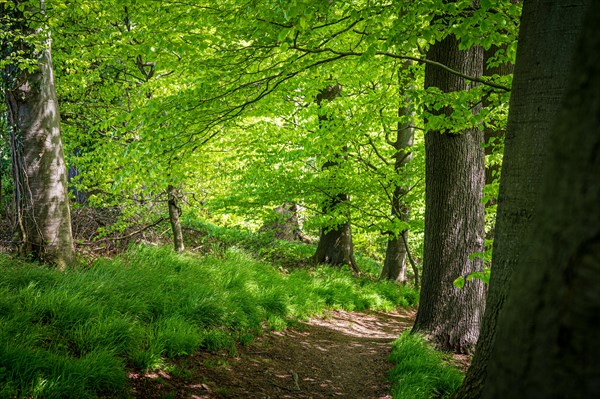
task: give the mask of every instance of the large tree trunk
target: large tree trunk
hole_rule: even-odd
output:
[[[326,263],[334,265],[349,265],[354,271],[358,272],[354,255],[350,222],[345,222],[329,229],[325,228],[321,229],[318,246],[314,255],[314,260],[318,263]],[[331,208],[325,208],[323,212],[331,212],[334,207],[343,206],[344,202],[349,201],[348,195],[341,194],[337,196],[328,204]]]
[[[333,265],[348,265],[355,273],[360,273],[354,257],[354,252],[349,215],[343,223],[333,226],[321,228],[318,245],[312,260],[317,263],[325,263]],[[328,200],[323,209],[324,214],[338,211],[337,208],[346,206],[343,204],[351,199],[345,194],[339,194]]]
[[[312,260],[318,263],[326,263],[334,265],[348,265],[357,273],[358,269],[354,256],[350,219],[348,214],[343,223],[332,226],[328,226],[321,228],[318,245]],[[323,214],[338,212],[340,208],[345,213],[344,206],[350,199],[349,195],[342,193],[330,193],[330,197],[323,206]],[[315,100],[320,107],[323,100],[331,101],[340,95],[342,88],[338,83],[327,87],[318,94]],[[336,159],[334,160],[327,160],[322,167],[324,170],[330,168],[335,168],[340,161]],[[319,115],[319,126],[322,130],[328,120],[327,116]],[[342,148],[342,154],[346,152],[346,148]],[[343,154],[341,159],[344,159]]]
[[[411,149],[414,137],[413,114],[409,101],[405,96],[401,96],[401,104],[398,110],[398,117],[402,119],[398,122],[396,136],[396,140],[390,143],[394,148],[394,173],[399,176],[406,165],[412,158]],[[387,244],[386,255],[380,278],[395,281],[402,283],[406,282],[406,269],[405,262],[408,250],[405,244],[406,238],[408,234],[408,229],[404,229],[399,232],[390,232]],[[405,223],[409,222],[410,210],[407,203],[402,199],[408,191],[408,187],[395,183],[392,193],[391,204],[391,217]],[[399,71],[400,94],[406,89],[410,87],[411,83],[402,78],[402,70]],[[406,62],[402,69],[410,68],[411,62]],[[418,274],[415,274],[415,280],[418,281]]]
[[[392,235],[388,239],[386,249],[386,253],[383,267],[380,275],[380,279],[395,281],[399,283],[406,283],[406,266],[405,262],[407,253],[406,247],[403,240],[402,234],[408,231],[405,230],[396,236]]]
[[[550,136],[562,97],[567,88],[567,72],[572,62],[574,44],[581,30],[581,22],[585,10],[584,6],[571,7],[566,14],[560,1],[546,2],[543,6],[539,0],[531,0],[524,4],[508,125],[507,129],[496,226],[491,278],[480,336],[472,363],[462,386],[453,397],[458,398],[479,398],[487,375],[487,366],[495,336],[496,324],[508,291],[513,270],[530,248],[529,244],[523,240],[524,234],[531,229],[532,219],[541,188],[541,174],[551,140]],[[536,23],[549,20],[556,22],[552,26]]]
[[[552,131],[545,160],[540,198],[529,233],[519,237],[529,245],[518,261],[506,303],[499,318],[496,339],[488,367],[489,371],[482,398],[600,398],[600,229],[600,133],[600,32],[600,3],[592,0],[581,1],[565,10],[563,1],[526,1],[522,31],[526,40],[540,40],[539,51],[559,57],[560,52],[572,53],[574,48],[572,28],[580,25],[582,15],[587,16],[587,21],[569,74],[568,90],[556,119],[557,124]],[[516,74],[543,66],[530,57],[528,65],[518,59]],[[543,133],[544,125],[538,125],[526,135],[531,139]],[[538,96],[536,106],[545,107],[548,98]],[[520,175],[519,182],[525,186],[528,177]],[[507,165],[513,159],[506,157]]]
[[[54,264],[62,270],[72,261],[74,255],[67,185],[67,172],[64,160],[60,128],[60,118],[54,82],[49,34],[47,34],[46,47],[41,50],[34,50],[29,43],[12,43],[30,49],[29,58],[38,60],[37,67],[32,72],[18,70],[16,66],[7,67],[4,74],[5,93],[10,134],[13,179],[14,179],[14,201],[20,233],[21,251],[33,254],[39,260]],[[22,15],[15,15],[13,28],[17,27],[33,33]],[[42,13],[44,8],[42,0],[41,5]]]
[[[483,261],[478,258],[470,259],[471,254],[484,251],[484,208],[481,201],[484,182],[484,156],[482,147],[483,133],[476,127],[457,134],[437,131],[427,131],[425,138],[426,160],[426,201],[424,259],[420,303],[413,331],[426,333],[433,342],[443,349],[463,353],[470,353],[476,344],[484,308],[485,288],[480,280],[467,281],[462,289],[453,286],[454,279],[483,269]],[[482,48],[475,47],[465,51],[458,50],[458,42],[454,36],[449,36],[431,47],[428,58],[471,76],[482,76]],[[439,87],[444,92],[468,90],[472,83],[434,66],[427,65],[425,72],[425,87]],[[447,108],[439,112],[452,113]]]

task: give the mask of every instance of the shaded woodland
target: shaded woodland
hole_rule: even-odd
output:
[[[161,1],[16,0],[0,2],[1,146],[1,208],[0,348],[0,397],[100,397],[123,396],[189,397],[195,393],[181,386],[195,386],[210,397],[331,397],[311,382],[322,377],[340,397],[370,397],[390,391],[394,398],[600,398],[599,340],[600,336],[600,164],[600,66],[599,3],[588,0],[567,3],[556,0],[354,1]],[[331,314],[365,326],[371,312],[387,312],[389,318],[410,314],[398,339],[381,350],[376,341],[348,340],[348,345],[369,347],[383,370],[364,376],[371,393],[341,391],[323,367],[314,379],[295,366],[282,381],[242,388],[223,385],[229,377],[196,366],[261,349],[278,357],[279,332],[300,346],[303,328],[319,338],[319,317]],[[170,392],[159,380],[145,385],[148,374],[171,380]],[[343,346],[345,339],[335,338],[329,344]],[[333,357],[331,369],[345,362]],[[355,382],[352,372],[338,372]]]

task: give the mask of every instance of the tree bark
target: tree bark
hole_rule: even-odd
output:
[[[354,256],[350,221],[348,216],[344,222],[333,226],[329,226],[321,228],[318,245],[315,253],[312,259],[317,263],[326,263],[334,265],[349,265],[355,272],[359,272]],[[342,193],[332,193],[323,206],[323,213],[326,214],[338,211],[343,208],[350,199],[349,195]],[[316,98],[316,102],[320,107],[323,100],[332,101],[341,93],[342,87],[338,84],[326,88],[319,93]],[[332,168],[338,165],[339,160],[327,160],[322,167],[324,169]],[[324,122],[328,120],[327,116],[319,115],[319,122],[320,128],[323,129]],[[344,147],[342,153],[347,151]]]
[[[395,281],[402,284],[406,282],[406,267],[405,263],[407,251],[401,234],[408,231],[404,230],[396,236],[392,236],[388,239],[386,249],[386,254],[383,267],[380,275],[380,279]]]
[[[354,256],[351,230],[351,226],[349,222],[345,222],[329,229],[325,228],[321,229],[318,245],[313,259],[318,263],[326,263],[334,265],[349,265],[356,273],[358,270]],[[350,199],[346,194],[339,194],[326,206],[332,207],[323,211],[326,212],[331,212],[332,208],[339,206]]]
[[[483,269],[483,262],[480,258],[469,259],[471,254],[484,251],[484,208],[481,201],[484,182],[484,156],[482,147],[483,133],[476,127],[457,134],[437,131],[427,131],[425,138],[426,160],[426,201],[424,259],[420,303],[413,331],[425,333],[440,348],[460,353],[470,353],[475,346],[484,309],[485,290],[482,282],[476,279],[467,282],[462,289],[454,287],[453,282],[456,278]],[[482,76],[482,48],[475,47],[464,51],[459,50],[457,38],[449,36],[432,46],[428,54],[428,59],[434,60],[471,76]],[[425,71],[425,87],[438,87],[445,92],[468,90],[472,84],[437,67],[427,65]],[[439,113],[452,113],[451,109],[442,109]],[[474,107],[473,112],[478,112],[478,108]]]
[[[569,12],[565,14],[562,2],[531,0],[524,4],[507,129],[501,182],[499,195],[491,278],[480,336],[472,363],[463,384],[453,398],[479,398],[487,375],[487,368],[495,335],[497,320],[502,308],[508,291],[513,270],[530,248],[529,244],[521,238],[531,229],[532,219],[541,188],[541,174],[551,140],[550,133],[554,125],[554,119],[560,107],[560,101],[567,88],[567,72],[571,66],[575,42],[581,30],[581,22],[586,8],[581,5],[569,8]],[[552,26],[538,23],[538,21],[554,21]]]
[[[299,241],[307,243],[310,243],[310,239],[302,232],[301,224],[298,213],[301,208],[298,204],[286,202],[282,205],[274,208],[274,217],[263,224],[259,230],[259,232],[270,233],[277,239],[289,241]]]
[[[394,172],[396,176],[400,175],[406,164],[412,160],[411,148],[413,144],[414,134],[413,119],[414,115],[407,98],[402,96],[402,102],[398,110],[398,117],[402,119],[398,123],[396,133],[396,140],[391,143],[395,149],[394,158]],[[404,229],[399,232],[390,232],[386,249],[386,255],[380,278],[395,281],[402,283],[406,283],[406,267],[405,262],[408,249],[406,248],[405,243],[408,233],[408,229]],[[391,201],[391,214],[393,218],[402,222],[408,222],[410,217],[410,209],[407,203],[403,199],[409,188],[394,182]],[[402,77],[401,69],[399,75],[400,90],[402,91],[410,86],[411,82],[407,82]],[[406,62],[402,69],[406,69],[411,66],[411,62]],[[418,281],[418,275],[414,277]]]
[[[598,174],[600,167],[600,118],[600,34],[597,28],[600,23],[600,3],[590,0],[580,1],[567,7],[562,0],[525,2],[527,8],[522,27],[525,40],[540,41],[540,52],[557,56],[564,51],[570,54],[577,50],[570,69],[567,94],[562,101],[544,158],[546,168],[540,171],[543,176],[538,205],[535,209],[533,228],[519,237],[528,244],[518,260],[505,306],[499,317],[496,338],[489,363],[483,398],[600,398],[600,328],[600,181]],[[580,26],[582,16],[587,19],[582,35],[573,35],[569,29]],[[533,140],[544,129],[543,125],[536,125],[526,136]],[[535,69],[537,62],[523,64],[515,73]],[[546,98],[538,96],[537,107],[544,108],[548,102]],[[572,37],[582,38],[577,48]],[[542,37],[536,32],[546,32]],[[517,69],[522,60],[518,58]]]
[[[178,190],[172,185],[168,185],[168,203],[169,217],[171,225],[173,236],[174,249],[178,252],[183,252],[185,249],[184,243],[181,223],[180,219],[181,209],[178,204]]]
[[[74,255],[67,185],[67,172],[64,159],[60,127],[60,118],[54,80],[49,33],[45,33],[46,37],[46,47],[40,50],[27,43],[13,43],[14,47],[21,45],[30,51],[29,58],[38,60],[36,69],[30,72],[18,70],[16,66],[8,66],[3,74],[10,135],[14,197],[21,244],[21,252],[33,254],[36,259],[56,265],[60,269],[64,269],[73,259]],[[14,10],[13,25],[33,34],[22,13]],[[44,2],[40,1],[40,10],[44,12]],[[44,35],[43,31],[38,29],[37,34]]]

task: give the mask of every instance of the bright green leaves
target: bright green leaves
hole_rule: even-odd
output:
[[[484,271],[474,272],[467,275],[466,278],[464,276],[460,276],[454,280],[453,284],[456,288],[463,289],[467,281],[470,281],[475,279],[480,280],[485,284],[489,284],[490,277],[491,273],[489,268],[485,268]]]
[[[40,3],[35,1],[24,1],[16,2],[0,1],[0,74],[2,78],[0,84],[0,89],[11,88],[17,77],[23,71],[33,72],[37,70],[40,54],[48,47],[47,30],[43,29],[45,22],[45,14],[40,11]],[[31,17],[36,14],[36,18]]]
[[[480,109],[481,101],[485,89],[480,86],[470,90],[446,93],[437,88],[433,87],[428,88],[424,93],[422,99],[425,110],[423,114],[426,121],[425,128],[429,131],[435,131],[452,134],[459,134],[463,131],[475,127],[482,128],[484,123],[486,123],[489,112],[487,109]]]
[[[393,167],[395,149],[389,143],[403,119],[398,116],[398,107],[407,99],[416,115],[415,127],[454,133],[473,126],[502,126],[508,95],[480,86],[468,92],[444,93],[431,89],[423,92],[423,64],[415,64],[398,76],[404,60],[388,56],[424,58],[430,44],[454,33],[465,47],[475,43],[500,46],[490,65],[513,59],[517,11],[508,0],[484,2],[479,9],[470,9],[470,0],[451,3],[435,0],[414,2],[290,0],[251,1],[151,2],[127,1],[53,0],[49,22],[54,30],[56,72],[69,159],[82,171],[81,187],[105,193],[106,204],[128,198],[162,198],[166,184],[175,181],[183,190],[202,198],[206,207],[219,206],[227,212],[240,211],[247,218],[260,218],[264,207],[272,207],[291,200],[306,204],[309,226],[318,227],[334,224],[349,214],[361,231],[397,233],[409,226],[413,232],[423,227],[423,131],[417,130],[412,160],[399,175]],[[411,189],[402,199],[412,203],[411,226],[390,217],[389,193],[398,185]],[[340,192],[351,194],[351,201],[341,213],[320,217],[321,205],[328,195]],[[323,88],[336,83],[343,85],[341,97],[317,107],[314,99]],[[491,104],[482,111],[472,112],[485,98]],[[509,79],[496,76],[489,78],[506,86]],[[335,161],[337,166],[321,170],[326,161]],[[425,108],[441,112],[424,114]]]

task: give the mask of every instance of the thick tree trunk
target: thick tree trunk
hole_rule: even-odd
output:
[[[395,281],[399,283],[406,283],[406,266],[405,262],[407,253],[401,233],[397,236],[392,236],[388,239],[386,249],[386,254],[383,267],[380,275],[380,279]],[[407,233],[407,230],[402,231]]]
[[[358,273],[358,268],[354,256],[350,220],[349,222],[349,215],[343,223],[333,226],[329,226],[321,228],[318,245],[312,260],[318,263],[328,263],[334,265],[349,265],[354,271]],[[345,207],[350,198],[346,193],[333,193],[323,206],[323,214],[336,212],[341,208]],[[326,87],[316,96],[316,101],[320,108],[323,100],[331,101],[340,95],[342,88],[339,84]],[[324,170],[338,166],[338,160],[327,160],[322,167]],[[328,117],[320,115],[319,119],[320,130],[328,119]],[[347,151],[344,147],[342,153]]]
[[[350,222],[345,222],[330,229],[322,228],[321,231],[317,248],[313,258],[318,263],[326,263],[334,265],[349,265],[354,271],[358,271],[354,256],[351,229]],[[349,199],[347,195],[341,194],[332,200],[330,204],[331,208],[323,211],[330,212],[332,208],[339,206]]]
[[[390,143],[395,148],[394,159],[394,171],[396,175],[400,175],[406,164],[412,160],[411,148],[413,144],[414,134],[414,130],[412,118],[414,116],[408,99],[403,96],[401,105],[398,109],[398,117],[403,119],[398,122],[396,137],[395,141]],[[406,267],[405,262],[408,249],[405,245],[406,238],[409,230],[405,229],[400,232],[392,232],[389,236],[387,243],[386,254],[383,267],[380,278],[395,281],[402,283],[406,282]],[[391,205],[391,217],[402,222],[409,222],[410,210],[407,204],[403,200],[404,195],[408,192],[408,188],[399,184],[395,184],[392,194]],[[400,90],[403,90],[411,86],[412,82],[405,82],[402,78],[402,70],[399,70],[399,76]],[[408,69],[412,63],[406,62],[403,69]],[[414,277],[418,281],[418,274]]]
[[[551,140],[550,136],[561,99],[567,88],[567,72],[572,62],[574,44],[581,30],[581,22],[586,8],[581,5],[569,8],[569,12],[565,13],[562,1],[545,2],[531,0],[524,4],[508,125],[506,134],[502,176],[499,197],[491,278],[480,336],[472,363],[462,386],[455,394],[455,398],[479,398],[487,375],[487,366],[495,336],[497,320],[507,295],[513,270],[530,248],[529,244],[523,240],[524,234],[531,229],[532,219],[541,188],[541,174]],[[553,26],[536,23],[539,21],[555,21]]]
[[[435,131],[428,131],[425,136],[426,158],[426,203],[424,257],[420,303],[413,331],[426,333],[433,342],[443,349],[463,353],[471,353],[476,343],[484,307],[485,290],[482,282],[478,280],[467,281],[462,289],[453,286],[454,279],[483,269],[483,262],[480,258],[470,259],[471,253],[484,251],[484,208],[481,201],[484,182],[484,156],[482,147],[483,133],[476,127],[457,134]],[[471,76],[481,76],[483,67],[482,58],[482,49],[477,47],[464,51],[459,50],[455,36],[449,36],[431,47],[427,57]],[[426,65],[425,74],[425,87],[437,87],[446,92],[470,89],[472,84],[435,66]],[[453,110],[441,110],[449,114]]]
[[[38,60],[37,70],[30,72],[17,70],[15,66],[8,67],[4,75],[5,93],[10,134],[14,196],[22,252],[32,253],[37,259],[56,265],[60,269],[64,269],[73,259],[74,254],[67,186],[67,172],[64,159],[60,128],[60,118],[54,82],[50,44],[50,38],[48,34],[46,48],[40,51],[31,51],[31,57]],[[15,23],[23,29],[28,29],[25,21],[16,19]]]
[[[178,252],[183,252],[185,249],[183,238],[182,228],[180,219],[181,209],[178,204],[178,193],[177,189],[173,185],[169,185],[167,190],[168,192],[168,203],[169,217],[171,225],[173,236],[174,249]]]
[[[518,261],[506,303],[499,318],[495,343],[489,363],[483,398],[596,398],[600,397],[600,248],[600,134],[600,32],[600,3],[592,0],[581,1],[565,10],[564,1],[527,1],[522,28],[526,40],[541,40],[540,52],[557,55],[563,51],[571,54],[574,46],[570,29],[580,25],[581,15],[587,16],[585,26],[569,75],[568,91],[562,103],[544,160],[546,168],[539,171],[543,174],[541,195],[530,231],[520,238],[529,245]],[[516,76],[523,70],[533,70],[541,65],[536,62],[519,67],[522,60],[518,58]],[[543,132],[543,125],[538,125],[526,135],[532,139]],[[545,107],[547,98],[538,97],[536,106]],[[521,183],[525,184],[526,178],[521,177]],[[546,36],[537,35],[541,30]],[[506,158],[507,164],[513,159]]]

